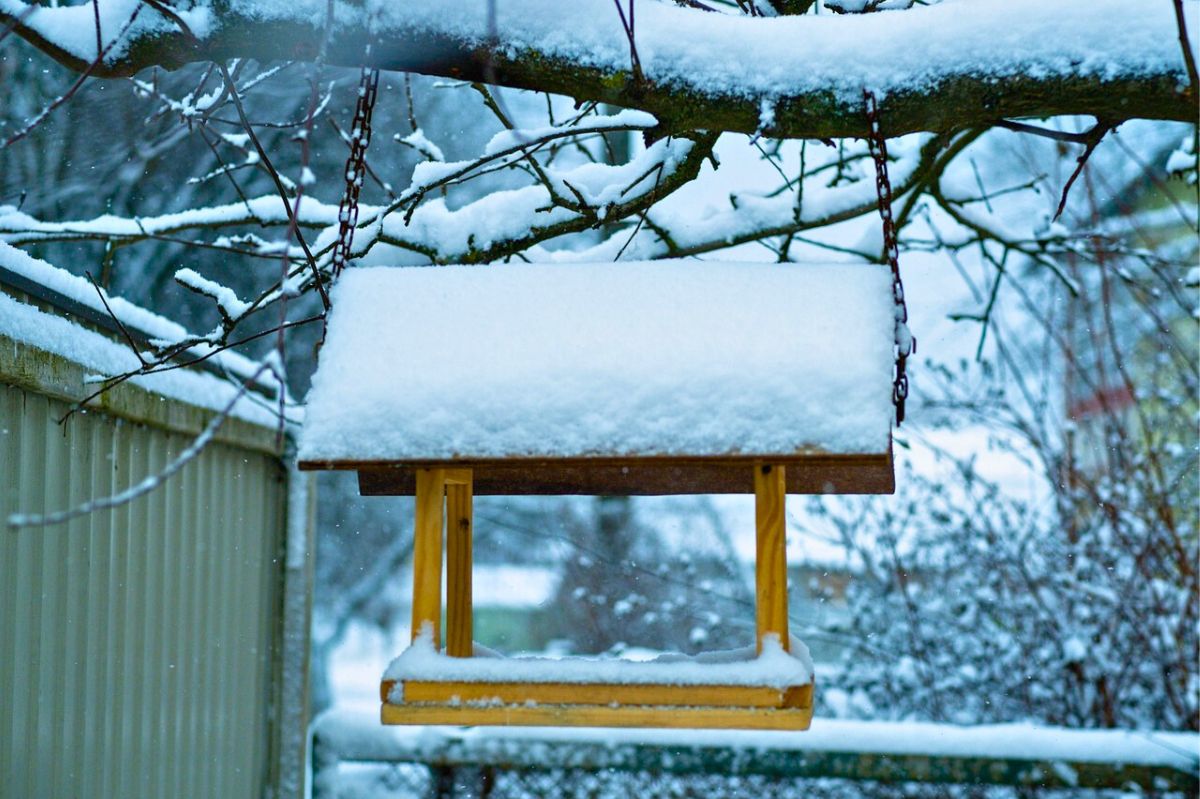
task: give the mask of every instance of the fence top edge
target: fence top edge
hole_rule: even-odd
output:
[[[534,744],[571,745],[586,747],[680,748],[802,752],[837,752],[881,755],[1114,764],[1133,766],[1161,766],[1194,774],[1200,766],[1200,733],[1135,730],[1069,729],[1024,723],[969,726],[915,722],[860,721],[814,717],[811,730],[801,733],[766,731],[617,729],[611,728],[520,728],[382,727],[375,714],[333,708],[314,721],[314,735],[343,760],[419,759],[450,749],[484,752]]]

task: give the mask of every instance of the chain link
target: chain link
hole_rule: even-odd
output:
[[[356,107],[349,138],[350,149],[344,172],[345,190],[340,203],[338,216],[339,232],[332,254],[331,267],[333,280],[337,278],[346,266],[351,256],[351,247],[358,216],[358,203],[361,190],[366,174],[365,155],[370,142],[372,114],[378,92],[379,69],[364,67],[361,70]]]
[[[917,342],[907,326],[908,316],[904,290],[899,267],[899,251],[895,223],[892,211],[892,193],[887,164],[888,159],[886,140],[880,130],[877,101],[873,93],[864,90],[864,100],[869,127],[868,146],[875,168],[879,211],[882,221],[884,251],[892,273],[893,295],[895,306],[895,337],[896,355],[893,388],[893,401],[896,411],[897,426],[905,419],[905,406],[909,391],[909,383],[906,371],[906,359],[916,352]]]

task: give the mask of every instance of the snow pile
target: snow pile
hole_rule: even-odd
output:
[[[803,452],[883,453],[890,435],[893,309],[889,273],[885,267],[864,264],[800,265],[667,261],[650,263],[358,269],[347,272],[333,291],[333,313],[310,396],[299,456],[306,461],[370,460],[389,461],[527,457],[787,455]]]
[[[89,281],[34,257],[0,240],[0,269],[53,291],[104,316],[113,315],[130,330],[144,334],[159,342],[176,342],[188,337],[188,331],[181,325],[121,298],[104,293],[103,298]],[[235,352],[227,350],[211,357],[234,377],[248,378],[258,372],[258,363]],[[198,346],[189,351],[192,356],[208,355],[209,350]],[[228,290],[211,281],[203,281],[216,288]],[[5,218],[0,211],[0,227]]]
[[[100,376],[112,376],[138,369],[142,364],[127,344],[81,326],[69,319],[43,311],[0,292],[0,337],[65,358]],[[156,393],[200,407],[219,411],[230,403],[239,389],[236,383],[191,369],[173,370],[133,377],[129,382]],[[107,313],[94,288],[86,281],[0,242],[0,268],[55,291],[98,312]],[[106,297],[113,312],[124,324],[170,340],[184,337],[184,328],[118,297]],[[275,403],[248,391],[234,406],[232,416],[273,428],[278,422]],[[257,368],[252,361],[234,353],[222,352],[213,358],[232,375],[252,376]]]
[[[647,662],[605,657],[581,658],[514,657],[506,658],[477,647],[475,658],[455,658],[436,651],[428,630],[390,664],[384,675],[384,680],[405,681],[602,684],[699,686],[704,685],[760,686],[781,689],[813,682],[813,665],[807,647],[795,638],[791,639],[790,652],[785,652],[775,637],[764,638],[762,654],[756,655],[753,648],[699,654],[694,656],[665,654]],[[402,685],[397,684],[388,700],[395,703],[403,702]]]

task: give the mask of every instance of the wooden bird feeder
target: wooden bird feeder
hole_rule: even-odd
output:
[[[381,685],[384,724],[483,724],[806,729],[811,719],[813,682],[807,650],[788,634],[785,510],[786,493],[889,493],[894,489],[890,434],[894,313],[890,273],[880,266],[743,264],[688,262],[355,269],[341,278],[309,401],[300,454],[301,469],[356,469],[362,495],[415,495],[412,620],[413,644],[388,670]],[[744,655],[638,662],[479,657],[472,638],[472,499],[483,494],[659,495],[751,492],[756,498],[756,638]],[[441,627],[445,557],[445,636]]]

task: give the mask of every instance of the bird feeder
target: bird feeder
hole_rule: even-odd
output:
[[[308,403],[300,453],[300,468],[356,470],[362,495],[415,495],[411,646],[389,668],[380,685],[384,724],[549,725],[805,729],[811,720],[813,681],[807,650],[788,631],[785,513],[786,494],[892,493],[891,439],[894,307],[890,272],[879,265],[746,264],[679,261],[644,263],[373,268],[348,270],[333,290],[333,308]],[[756,503],[756,634],[743,653],[665,658],[647,663],[589,659],[500,658],[472,642],[472,503],[474,495],[644,495],[753,493]]]

